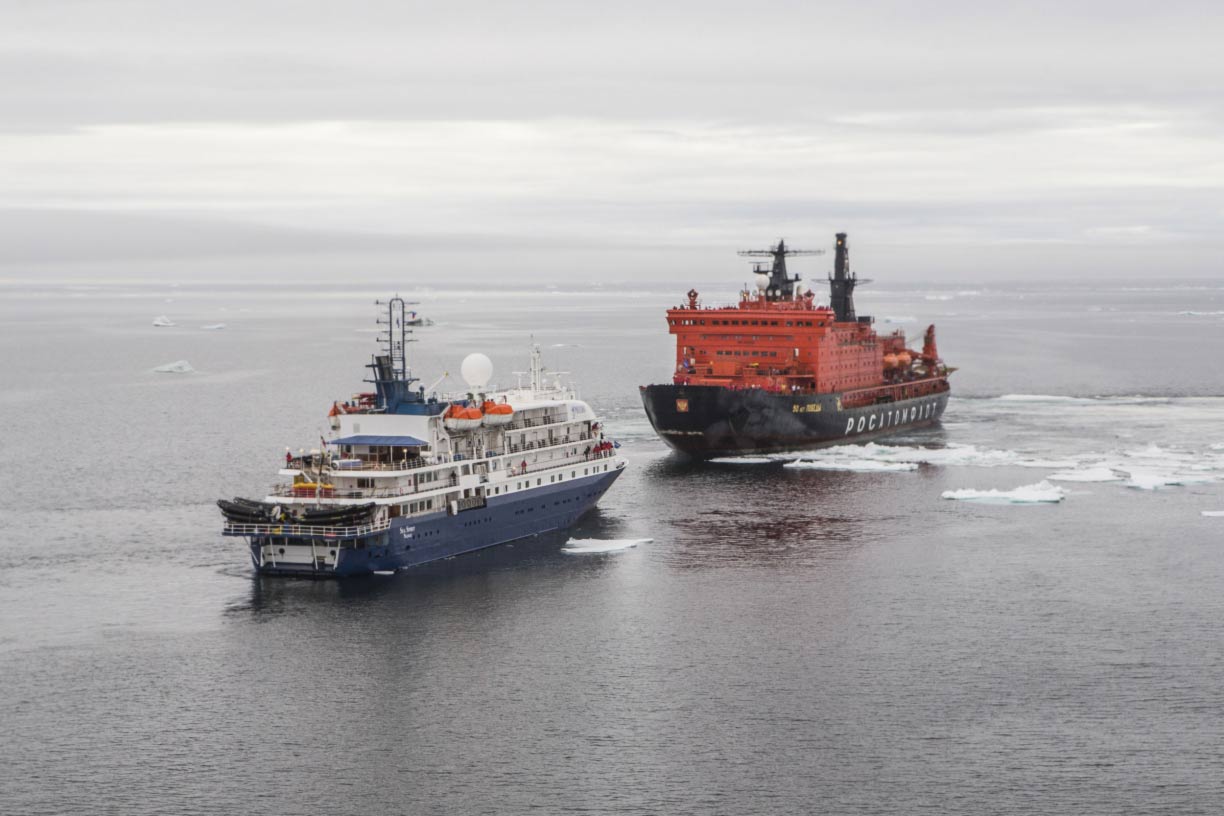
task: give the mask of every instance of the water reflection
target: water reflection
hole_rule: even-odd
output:
[[[815,566],[832,556],[839,558],[881,535],[880,521],[892,521],[888,503],[862,500],[897,492],[896,474],[790,470],[781,462],[744,464],[695,462],[678,454],[655,461],[644,468],[643,478],[653,499],[666,509],[659,520],[665,525],[670,546],[654,551],[672,567],[685,569],[730,566],[792,567],[806,565]]]

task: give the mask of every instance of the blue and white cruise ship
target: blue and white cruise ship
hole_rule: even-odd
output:
[[[224,535],[248,538],[253,565],[262,573],[316,576],[339,576],[398,570],[570,526],[599,500],[625,467],[614,442],[604,438],[593,410],[557,378],[547,384],[537,345],[532,348],[529,382],[511,390],[485,391],[493,368],[486,356],[472,353],[463,362],[462,373],[472,391],[457,399],[428,394],[408,370],[405,353],[408,320],[403,299],[396,297],[385,304],[383,348],[370,365],[374,391],[331,406],[332,436],[319,451],[287,458],[280,475],[287,480],[261,501],[238,499],[218,502],[225,517]]]

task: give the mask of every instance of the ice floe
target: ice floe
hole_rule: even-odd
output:
[[[1201,473],[1192,474],[1165,472],[1153,470],[1133,469],[1127,471],[1129,478],[1125,483],[1126,486],[1144,490],[1155,490],[1162,487],[1210,483],[1215,480],[1213,476]]]
[[[214,324],[210,324],[200,327],[204,330],[212,331],[226,329],[226,323],[216,323]]]
[[[770,464],[776,464],[778,460],[768,457],[742,456],[740,457],[719,457],[708,460],[710,463],[721,464],[747,464],[751,465]]]
[[[160,315],[162,316],[155,317],[151,324],[155,327],[172,327],[177,325],[165,315]]]
[[[1066,495],[1066,490],[1043,480],[1035,484],[1023,486],[1010,490],[991,489],[987,490],[965,489],[945,491],[941,494],[943,499],[1002,504],[1029,504],[1062,502]]]
[[[1052,474],[1046,478],[1052,481],[1077,482],[1108,482],[1121,481],[1123,477],[1110,468],[1103,466],[1098,466],[1072,470],[1064,470]]]
[[[1201,515],[1207,517],[1224,517],[1224,510],[1217,511],[1201,511]]]
[[[154,368],[153,371],[159,373],[193,373],[195,370],[187,360],[179,360],[174,362],[168,363]]]
[[[850,460],[949,466],[966,465],[988,467],[1016,465],[1027,460],[1015,451],[980,449],[973,445],[953,444],[940,448],[892,446],[868,443],[864,445],[843,446],[826,451],[777,454],[774,458],[786,460],[819,461],[832,457]],[[1078,462],[1068,461],[1058,467],[1074,466]]]
[[[784,468],[832,471],[872,472],[899,472],[917,470],[918,464],[910,462],[891,462],[833,456],[829,456],[818,459],[808,459],[798,460],[784,464]]]
[[[605,540],[593,539],[570,539],[562,549],[562,552],[573,554],[593,554],[617,552],[633,548],[639,545],[652,542],[653,538],[640,538],[636,539],[609,539]]]

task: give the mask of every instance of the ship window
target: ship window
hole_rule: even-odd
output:
[[[789,327],[793,326],[793,322],[791,321],[786,321],[785,324],[788,328]]]

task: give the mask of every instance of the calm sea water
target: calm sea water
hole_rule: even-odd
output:
[[[241,543],[220,537],[216,497],[261,495],[287,447],[315,447],[331,401],[359,390],[373,342],[371,301],[384,289],[183,286],[7,287],[0,292],[0,406],[5,432],[0,512],[0,812],[13,814],[744,813],[1217,813],[1224,801],[1224,518],[1201,515],[1224,507],[1224,388],[1215,357],[1224,345],[1224,289],[1200,287],[1061,289],[1053,300],[1037,286],[862,291],[859,309],[917,333],[935,321],[957,393],[941,427],[840,453],[832,471],[739,462],[696,467],[668,455],[643,418],[636,386],[668,377],[673,353],[661,310],[681,299],[678,291],[429,291],[419,308],[438,323],[417,333],[413,362],[427,384],[474,350],[490,354],[503,383],[512,383],[534,335],[551,367],[569,372],[621,442],[630,467],[597,509],[572,530],[392,577],[319,582],[256,578]],[[1059,504],[1016,505],[1005,498],[1058,472],[1099,475],[1102,467],[1119,481],[1051,481],[1067,491]],[[570,538],[654,541],[604,556],[562,553]],[[940,498],[960,489],[1005,491],[997,504]],[[156,365],[187,359],[194,374],[154,374]],[[178,325],[154,329],[159,314]]]

